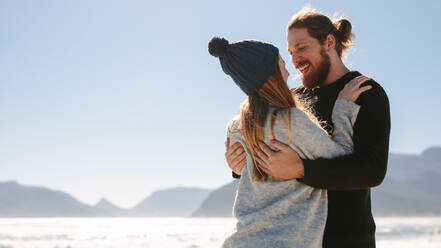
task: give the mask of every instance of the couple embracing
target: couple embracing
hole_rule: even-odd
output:
[[[338,247],[375,248],[375,224],[371,210],[370,188],[380,184],[386,173],[390,128],[390,115],[388,98],[382,87],[375,81],[347,68],[342,61],[342,55],[352,44],[352,27],[347,19],[333,20],[318,12],[304,9],[293,16],[287,27],[288,50],[293,64],[301,75],[303,87],[291,90],[286,83],[289,75],[278,49],[271,44],[262,41],[246,40],[230,43],[226,39],[215,37],[209,43],[209,54],[219,58],[222,69],[249,96],[241,107],[240,114],[227,124],[226,158],[235,178],[240,178],[233,212],[238,221],[235,232],[225,240],[223,247],[229,248],[254,247]]]

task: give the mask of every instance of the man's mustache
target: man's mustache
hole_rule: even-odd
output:
[[[303,60],[305,61],[301,61],[295,64],[295,68],[298,69],[307,64],[309,64],[311,63],[307,60]]]

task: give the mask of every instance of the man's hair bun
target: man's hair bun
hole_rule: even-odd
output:
[[[340,38],[341,42],[345,43],[352,40],[352,26],[350,22],[346,19],[342,18],[341,19],[335,20],[334,23],[335,28],[339,31],[340,35]]]

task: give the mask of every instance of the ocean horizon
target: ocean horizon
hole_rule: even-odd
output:
[[[138,218],[82,218],[70,217],[68,218],[0,218],[0,248],[85,248],[89,247],[98,248],[119,248],[123,247],[138,248],[209,248],[220,247],[225,239],[234,231],[236,220],[232,218],[194,218],[188,217],[172,218],[160,217]],[[376,239],[378,248],[408,248],[412,247],[425,248],[441,247],[441,216],[435,217],[379,217],[375,218],[377,225]]]

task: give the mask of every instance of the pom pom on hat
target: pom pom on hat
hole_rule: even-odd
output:
[[[208,46],[209,53],[213,56],[218,58],[223,71],[232,78],[235,83],[248,95],[256,93],[261,86],[265,83],[278,65],[279,57],[279,50],[273,45],[266,42],[255,40],[243,40],[231,43],[224,38],[217,37],[213,37],[209,43]]]
[[[208,49],[210,54],[215,57],[221,57],[225,55],[229,45],[229,41],[224,38],[217,37],[213,37],[209,43],[208,45]]]

